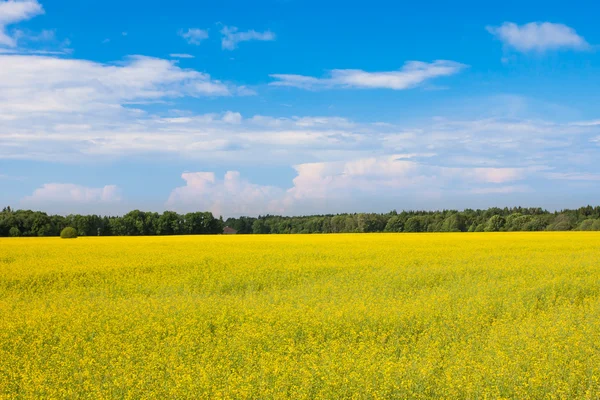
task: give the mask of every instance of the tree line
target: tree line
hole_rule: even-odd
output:
[[[210,212],[196,212],[183,214],[167,211],[161,214],[154,212],[146,212],[135,210],[121,216],[77,215],[49,215],[43,212],[27,210],[13,210],[7,206],[0,214],[0,237],[33,236],[59,236],[61,231],[66,227],[72,227],[76,229],[79,236],[133,236],[166,235],[215,234],[222,234],[224,225],[223,220],[215,218]]]
[[[246,217],[227,219],[225,224],[235,229],[240,233],[258,233],[263,234],[276,233],[335,233],[366,232],[488,232],[511,231],[537,231],[600,230],[600,207],[587,206],[574,210],[566,210],[551,212],[538,208],[515,207],[511,208],[491,208],[483,210],[467,209],[463,211],[452,210],[432,211],[403,211],[399,213],[395,211],[385,214],[367,213],[290,217],[267,215],[256,218]]]
[[[588,231],[593,230],[600,231],[600,207],[587,206],[577,209],[552,212],[538,208],[492,208],[481,210],[404,211],[400,212],[393,211],[385,214],[371,213],[301,216],[290,217],[270,215],[222,219],[214,217],[211,212],[196,212],[184,214],[168,211],[161,214],[154,212],[132,211],[122,216],[76,215],[63,216],[28,210],[14,210],[9,207],[4,208],[0,214],[0,236],[58,236],[64,227],[74,227],[80,236],[97,236],[179,235],[196,234],[221,234],[225,225],[235,229],[238,234],[346,233],[391,232],[488,232],[511,231],[562,231],[575,230]]]

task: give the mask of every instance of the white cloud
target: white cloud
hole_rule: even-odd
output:
[[[600,120],[593,120],[591,121],[581,121],[573,123],[573,125],[580,126],[600,126]]]
[[[191,59],[196,57],[194,56],[189,54],[181,53],[173,53],[169,55],[172,58],[178,58]]]
[[[45,13],[42,7],[36,0],[15,1],[12,0],[0,1],[0,46],[17,47],[17,39],[9,35],[6,31],[7,26],[31,19],[37,15]]]
[[[242,117],[240,113],[228,111],[224,115],[222,119],[224,123],[225,122],[231,124],[239,125],[242,121]]]
[[[179,31],[179,35],[186,40],[188,44],[199,45],[201,42],[209,37],[209,31],[196,28],[191,28],[186,31],[182,30]]]
[[[277,202],[285,192],[278,188],[270,186],[264,186],[253,184],[241,178],[238,171],[228,171],[222,180],[216,178],[215,174],[211,172],[191,172],[182,174],[182,179],[186,180],[186,185],[173,190],[167,202],[167,207],[178,211],[190,211],[207,210],[216,215],[234,216],[245,215],[256,215],[266,212],[283,212]]]
[[[0,55],[29,55],[52,56],[61,56],[68,55],[72,53],[72,49],[67,48],[63,48],[56,50],[29,49],[25,48],[13,49],[4,48],[0,48]]]
[[[438,118],[426,123],[410,126],[391,124],[360,123],[339,117],[305,117],[277,118],[258,115],[246,118],[234,111],[201,115],[173,110],[162,116],[123,106],[127,103],[162,100],[150,97],[122,98],[106,88],[98,93],[93,90],[78,89],[76,98],[64,100],[60,90],[48,90],[47,101],[43,84],[33,78],[26,91],[11,89],[13,94],[3,98],[11,86],[0,92],[0,159],[73,160],[97,160],[136,155],[168,158],[174,156],[208,162],[222,166],[262,165],[285,166],[315,162],[343,161],[395,154],[419,154],[417,160],[433,152],[436,164],[451,167],[527,167],[543,165],[560,168],[570,156],[587,151],[591,161],[598,153],[597,146],[589,146],[590,141],[600,133],[600,126],[517,119],[490,118],[460,121]],[[160,91],[166,95],[181,92],[180,84],[174,83],[173,90]],[[134,93],[146,83],[135,86],[128,94]]]
[[[388,156],[366,158],[343,162],[327,162],[303,164],[295,166],[298,175],[294,180],[294,187],[287,192],[295,199],[310,198],[317,198],[348,197],[360,192],[378,196],[393,193],[409,188],[414,194],[427,190],[439,190],[446,189],[447,184],[457,188],[482,184],[500,184],[524,179],[533,170],[525,168],[464,168],[433,165],[407,159],[405,154]]]
[[[92,188],[73,184],[55,183],[47,183],[33,192],[33,194],[22,199],[21,204],[26,207],[34,207],[47,206],[54,207],[58,205],[92,205],[106,203],[115,203],[121,201],[120,190],[116,185],[109,185],[99,188]]]
[[[511,22],[506,22],[498,27],[488,26],[486,29],[504,43],[504,45],[523,53],[534,52],[542,53],[551,50],[569,49],[578,50],[587,50],[591,47],[582,36],[578,35],[574,29],[563,24],[546,22],[533,22],[522,25],[518,25]]]
[[[0,55],[0,109],[7,113],[24,114],[29,118],[35,113],[67,113],[71,114],[88,110],[113,110],[129,103],[161,101],[165,98],[174,98],[184,96],[226,96],[234,93],[238,89],[212,78],[207,74],[193,70],[180,68],[173,61],[139,56],[130,57],[123,62],[116,64],[105,64],[82,60],[42,56]]]
[[[237,171],[228,171],[222,181],[211,172],[183,173],[182,178],[186,181],[186,185],[173,190],[167,202],[168,207],[182,211],[208,210],[218,215],[231,216],[273,213],[290,215],[317,212],[339,212],[343,210],[356,211],[364,207],[364,200],[369,198],[370,206],[389,207],[394,201],[412,199],[418,205],[418,199],[461,191],[477,194],[492,194],[527,191],[527,185],[501,185],[524,179],[527,175],[536,174],[536,169],[518,168],[452,168],[427,164],[412,160],[412,153],[389,156],[364,158],[340,162],[323,162],[299,164],[294,167],[297,175],[293,180],[292,187],[286,190],[271,186],[254,184],[242,179]]]
[[[300,75],[278,74],[270,75],[277,80],[269,84],[275,86],[287,86],[308,89],[354,88],[367,89],[384,89],[403,90],[412,88],[428,80],[438,77],[454,75],[465,69],[466,65],[451,61],[438,60],[431,63],[412,61],[407,62],[400,71],[368,72],[361,70],[344,70],[338,69],[330,71],[330,77],[320,78]]]
[[[259,32],[252,30],[240,32],[237,27],[232,27],[224,26],[220,32],[222,35],[222,48],[228,50],[233,50],[237,47],[240,42],[256,40],[259,41],[274,41],[276,38],[275,34],[271,31]]]
[[[188,111],[176,110],[176,105],[161,105],[162,113],[155,114],[132,107],[135,103],[171,101],[179,96],[199,96],[213,93],[236,94],[242,89],[211,79],[208,75],[178,67],[173,61],[145,58],[132,58],[118,64],[106,64],[50,57],[0,56],[0,113],[0,159],[62,160],[75,163],[135,157],[150,157],[154,160],[178,158],[199,161],[206,165],[241,169],[248,165],[287,168],[296,164],[299,169],[294,195],[314,201],[318,194],[333,190],[352,196],[352,184],[372,189],[375,195],[385,187],[399,190],[408,186],[415,194],[424,188],[430,189],[427,193],[443,193],[449,187],[460,187],[465,193],[474,188],[500,185],[507,186],[528,176],[548,177],[540,172],[545,166],[557,172],[568,170],[571,158],[576,158],[579,167],[592,171],[600,150],[589,143],[600,135],[600,125],[592,122],[555,123],[550,121],[500,118],[462,120],[439,118],[407,126],[390,123],[363,123],[339,117],[305,116],[283,118],[260,115],[245,117],[234,111],[199,115]],[[384,176],[384,171],[392,171],[393,177]],[[393,163],[388,157],[395,155]]]

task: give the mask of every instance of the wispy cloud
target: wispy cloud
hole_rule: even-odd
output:
[[[189,54],[181,53],[173,53],[169,55],[171,58],[175,58],[190,59],[195,58],[195,56]]]
[[[563,24],[547,22],[533,22],[522,25],[518,25],[512,22],[505,22],[500,26],[488,26],[486,30],[501,40],[506,47],[511,48],[523,53],[535,52],[540,53],[552,50],[570,49],[575,50],[587,50],[591,47],[583,37],[577,34],[577,32],[572,28]]]
[[[530,192],[531,188],[525,185],[509,185],[507,186],[492,187],[476,188],[472,189],[468,192],[475,194],[483,195],[496,194],[504,194],[521,193]]]
[[[231,27],[225,26],[221,29],[222,39],[222,48],[228,50],[233,50],[237,47],[240,42],[251,41],[273,41],[276,39],[276,35],[272,32],[268,30],[264,32],[258,32],[254,30],[244,31],[239,31],[237,27]]]
[[[453,75],[458,73],[468,66],[454,61],[438,60],[430,63],[415,61],[408,61],[399,71],[371,72],[349,69],[338,69],[330,71],[329,77],[319,78],[310,76],[287,74],[274,74],[270,76],[277,80],[269,84],[275,86],[286,86],[312,90],[343,88],[348,89],[352,88],[359,89],[381,89],[404,90],[415,87],[428,80],[439,77]]]
[[[571,172],[563,173],[559,173],[553,172],[546,175],[549,179],[565,180],[576,181],[600,181],[600,173]]]
[[[29,49],[25,48],[12,49],[6,48],[0,48],[0,55],[4,54],[11,55],[29,55],[50,56],[67,55],[72,53],[72,49],[66,48],[61,49],[57,50]]]
[[[179,35],[185,39],[189,44],[200,45],[201,42],[209,37],[209,34],[207,30],[200,29],[196,28],[191,28],[187,30],[180,30]]]
[[[17,42],[21,41],[36,42],[43,42],[56,41],[56,32],[53,30],[43,30],[39,33],[35,33],[28,31],[20,30],[16,30],[13,35],[13,37]]]
[[[45,13],[42,7],[36,0],[15,1],[11,0],[0,1],[0,46],[15,47],[17,46],[17,38],[9,35],[6,31],[6,27],[32,18],[37,15]]]

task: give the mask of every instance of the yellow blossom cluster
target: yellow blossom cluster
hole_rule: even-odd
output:
[[[86,237],[68,241],[52,238],[0,239],[0,399],[68,398],[77,399],[384,399],[396,398],[507,399],[596,399],[600,397],[600,233],[576,232],[548,233],[377,234],[132,237]]]

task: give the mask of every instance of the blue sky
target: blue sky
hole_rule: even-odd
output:
[[[292,0],[199,2],[195,1],[112,1],[0,0],[0,204],[59,213],[121,214],[132,209],[189,211],[208,210],[218,215],[298,214],[507,206],[539,206],[556,209],[599,203],[600,194],[600,72],[598,4],[577,2],[504,2],[493,5],[476,2],[432,2],[425,4],[375,1],[353,2]]]

